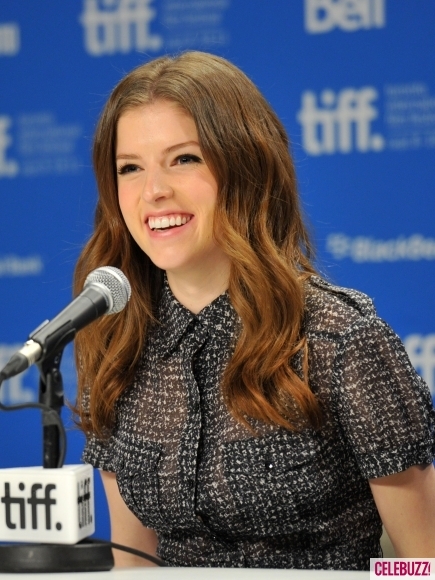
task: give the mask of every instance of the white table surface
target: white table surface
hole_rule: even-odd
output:
[[[55,573],[51,574],[40,573],[36,574],[0,574],[1,580],[70,580],[74,579],[79,580],[137,580],[147,578],[154,580],[168,579],[173,580],[264,580],[268,579],[275,580],[368,580],[371,575],[368,571],[301,570],[250,569],[224,568],[159,568],[151,567],[146,568],[118,569],[107,572]]]

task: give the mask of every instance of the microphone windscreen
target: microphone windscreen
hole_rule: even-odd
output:
[[[117,268],[110,266],[105,266],[94,270],[87,276],[84,286],[85,288],[92,284],[97,284],[105,286],[109,291],[111,295],[113,304],[106,314],[111,314],[119,312],[123,310],[130,298],[131,294],[131,287],[128,280],[122,271]]]

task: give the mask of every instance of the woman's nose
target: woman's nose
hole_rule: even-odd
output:
[[[173,190],[164,172],[160,169],[155,169],[151,170],[147,170],[141,195],[143,200],[149,203],[154,202],[161,198],[167,198],[173,196]]]

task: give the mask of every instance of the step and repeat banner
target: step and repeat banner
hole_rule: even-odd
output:
[[[319,270],[333,282],[361,290],[373,297],[379,313],[401,335],[414,366],[435,392],[435,0],[171,0],[22,0],[15,2],[0,1],[0,363],[1,367],[42,321],[51,318],[72,299],[71,280],[76,257],[91,232],[96,193],[91,164],[91,144],[97,117],[111,89],[128,70],[156,56],[191,49],[205,50],[226,57],[244,70],[263,92],[286,125],[292,144],[304,208],[317,248]],[[0,413],[0,468],[41,464],[41,421],[38,412]],[[0,395],[2,403],[15,404],[38,400],[38,371],[33,368],[3,384]],[[67,463],[78,463],[83,443],[67,409],[63,413],[68,430]],[[74,401],[75,381],[72,347],[66,348],[61,368],[67,397]],[[108,537],[108,520],[101,489],[97,487],[97,536]]]

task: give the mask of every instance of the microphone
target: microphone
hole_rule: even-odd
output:
[[[29,339],[20,350],[15,353],[0,373],[0,377],[4,380],[19,374],[35,363],[45,359],[51,355],[55,354],[74,339],[76,332],[103,315],[117,313],[123,310],[131,296],[131,288],[128,280],[121,270],[110,266],[105,266],[92,271],[86,278],[83,291],[51,321],[46,320],[29,335]]]

